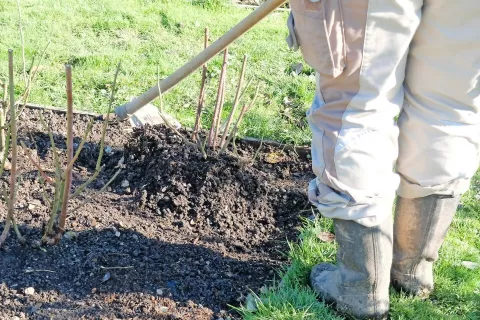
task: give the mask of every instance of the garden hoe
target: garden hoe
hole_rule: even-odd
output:
[[[175,126],[179,126],[178,122],[170,116],[159,113],[159,109],[150,103],[162,93],[163,94],[176,85],[182,80],[191,74],[227,47],[263,19],[287,1],[285,0],[267,0],[249,15],[216,41],[209,46],[203,51],[168,77],[161,81],[139,97],[133,98],[130,102],[116,108],[114,111],[116,118],[121,121],[129,119],[133,126],[140,126],[146,124],[158,124],[163,123],[165,119]]]

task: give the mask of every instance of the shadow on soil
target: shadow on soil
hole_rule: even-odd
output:
[[[16,243],[12,233],[5,250],[0,251],[0,296],[3,300],[1,309],[14,314],[22,312],[31,319],[98,317],[107,316],[122,318],[135,316],[139,319],[161,318],[170,319],[210,319],[201,315],[186,317],[170,314],[170,308],[176,308],[175,314],[187,312],[191,303],[208,308],[216,314],[222,310],[228,310],[228,305],[238,305],[240,296],[248,293],[248,288],[257,289],[262,282],[274,278],[274,269],[279,265],[262,258],[244,261],[230,258],[219,252],[193,244],[174,244],[148,238],[133,230],[102,229],[79,232],[76,239],[63,239],[60,245],[42,248],[20,247]],[[41,230],[20,227],[29,239],[39,239]],[[29,287],[35,288],[35,295],[26,295],[24,290]]]

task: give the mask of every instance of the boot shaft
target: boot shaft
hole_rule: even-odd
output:
[[[453,219],[460,197],[433,195],[422,198],[412,199],[398,198],[395,216],[394,229],[394,237],[392,273],[392,280],[395,285],[406,291],[416,295],[427,296],[433,289],[433,264],[438,258],[438,253]]]

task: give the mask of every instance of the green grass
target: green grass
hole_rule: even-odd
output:
[[[436,288],[431,297],[425,301],[391,290],[391,319],[405,320],[410,319],[426,320],[435,319],[480,319],[480,268],[471,270],[461,265],[463,261],[480,263],[480,203],[478,199],[480,192],[480,173],[473,180],[471,190],[464,195],[462,202],[463,207],[458,211],[441,252],[439,261],[435,265],[435,280]],[[274,284],[267,290],[257,296],[258,310],[255,310],[255,304],[250,301],[250,308],[243,307],[240,311],[244,318],[249,320],[280,319],[342,319],[321,302],[317,301],[315,295],[308,285],[309,272],[314,265],[320,262],[335,262],[336,244],[332,243],[321,242],[317,236],[321,231],[334,232],[331,219],[319,219],[315,222],[307,221],[302,230],[299,242],[290,244],[289,256],[292,264],[279,275],[283,280],[281,284]]]
[[[30,101],[45,105],[66,106],[63,65],[67,62],[73,64],[74,94],[75,108],[100,112],[108,99],[108,89],[117,63],[121,60],[122,66],[116,103],[123,104],[156,84],[158,65],[161,79],[166,77],[202,50],[204,29],[207,25],[211,31],[211,39],[215,40],[249,14],[251,10],[225,5],[226,0],[87,0],[83,1],[67,0],[22,0],[21,5],[27,65],[50,42],[42,70],[34,87]],[[244,121],[240,134],[259,137],[269,137],[280,141],[300,143],[308,141],[310,134],[305,125],[304,113],[314,98],[314,82],[311,69],[307,67],[299,76],[292,75],[291,66],[302,61],[300,54],[289,50],[284,39],[287,35],[285,12],[277,12],[266,19],[230,47],[231,59],[228,74],[227,104],[224,117],[229,113],[244,53],[249,55],[247,78],[256,77],[250,92],[251,98],[256,83],[263,82],[261,96],[256,106]],[[7,74],[7,48],[13,48],[15,52],[15,68],[19,84],[22,67],[21,47],[16,0],[2,0],[0,6],[0,80],[5,79]],[[187,126],[193,126],[200,85],[201,72],[197,72],[165,95],[166,109]],[[210,63],[207,105],[203,120],[204,124],[210,119],[216,95],[217,84],[221,63],[221,54]],[[286,98],[292,102],[285,105]]]

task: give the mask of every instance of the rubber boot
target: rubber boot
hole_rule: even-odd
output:
[[[355,319],[387,319],[389,308],[390,269],[392,261],[392,217],[390,216],[379,226],[369,228],[352,221],[334,219],[335,235],[338,243],[337,266],[327,263],[319,264],[313,268],[310,278],[311,284],[316,293],[328,304],[335,304],[338,311]]]
[[[426,298],[434,288],[433,273],[433,264],[438,258],[438,252],[444,240],[458,206],[460,197],[432,195],[422,198],[410,199],[398,197],[394,225],[394,248],[393,261],[391,273],[392,283],[395,288],[420,297]]]

